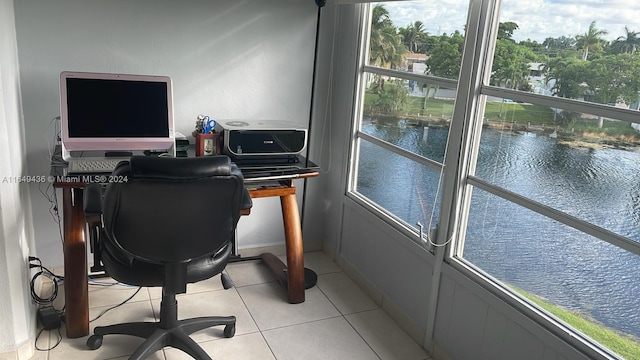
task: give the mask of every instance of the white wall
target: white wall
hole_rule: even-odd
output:
[[[32,336],[35,332],[35,308],[30,300],[29,285],[28,254],[34,245],[29,196],[27,186],[16,182],[16,177],[27,174],[20,94],[20,84],[18,76],[18,63],[13,4],[12,0],[0,0],[0,66],[0,275],[0,316],[2,326],[0,326],[0,358],[27,359],[33,355]]]
[[[197,114],[204,113],[218,119],[283,119],[307,126],[309,113],[316,13],[316,4],[311,0],[199,0],[181,1],[159,0],[59,0],[21,0],[15,2],[16,22],[29,169],[30,174],[47,173],[49,168],[47,142],[53,135],[47,131],[50,120],[59,115],[59,73],[65,70],[166,75],[173,79],[176,129],[186,135],[192,132]],[[253,214],[242,219],[239,226],[240,247],[264,246],[283,242],[282,221],[277,198],[255,200]],[[49,213],[50,204],[34,185],[31,189],[37,250],[44,258],[45,264],[57,266],[63,264],[59,229]]]

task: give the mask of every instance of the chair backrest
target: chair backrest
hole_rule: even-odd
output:
[[[152,263],[179,263],[214,253],[230,242],[239,219],[244,188],[242,174],[227,156],[217,156],[190,158],[173,158],[133,156],[130,161],[120,163],[113,172],[104,194],[103,205],[103,220],[108,240],[130,257]]]

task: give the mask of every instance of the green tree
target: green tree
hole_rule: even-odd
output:
[[[542,70],[546,77],[547,84],[552,84],[551,92],[555,96],[570,98],[581,98],[585,93],[586,89],[583,84],[586,80],[586,74],[589,64],[577,57],[574,52],[566,51],[561,53],[556,57],[551,59],[543,65]]]
[[[383,5],[376,5],[372,11],[369,58],[370,58],[370,64],[383,67],[395,68],[401,65],[404,61],[407,49],[402,43],[402,38],[396,31],[396,29],[389,17],[389,13]]]
[[[414,53],[419,51],[420,47],[422,47],[428,37],[428,35],[424,28],[424,24],[420,21],[416,21],[410,24],[405,28],[400,27],[398,31],[403,39],[403,43],[409,51]]]
[[[576,42],[575,38],[565,36],[561,36],[557,38],[548,37],[544,40],[542,44],[547,51],[548,52],[553,52],[557,53],[559,51],[569,49],[574,47]]]
[[[456,31],[450,36],[445,33],[438,37],[431,37],[432,44],[429,56],[425,63],[427,73],[435,76],[452,79],[457,79],[459,74],[463,47],[464,45],[464,37],[460,32]],[[426,109],[429,96],[431,92],[431,84],[425,84],[426,89],[425,96],[422,108]],[[435,87],[434,96],[439,87]]]
[[[378,89],[378,98],[372,102],[374,106],[378,107],[386,113],[396,115],[406,113],[409,105],[409,91],[403,80],[395,79],[397,80],[390,81],[384,88]]]
[[[508,39],[498,39],[497,41],[492,70],[492,82],[496,85],[514,89],[522,88],[526,88],[528,84],[528,77],[530,74],[530,63],[535,61],[538,56],[528,47],[516,44]]]
[[[603,29],[596,29],[596,21],[592,21],[587,32],[584,34],[576,36],[576,45],[578,49],[582,50],[582,60],[585,61],[588,59],[589,52],[602,51],[603,45],[607,42],[601,37],[609,33],[608,31]]]
[[[512,38],[514,31],[518,29],[519,28],[516,22],[501,22],[500,21],[498,30],[497,39],[501,39],[508,40],[513,42],[514,40]]]
[[[605,104],[614,104],[618,102],[632,103],[637,101],[640,88],[640,55],[626,54],[615,54],[601,57],[590,62],[586,71],[587,84],[590,91],[589,101]]]
[[[630,79],[634,78],[632,61],[633,55],[629,54],[615,54],[601,57],[590,62],[586,72],[587,83],[589,91],[585,100],[603,104],[615,104],[619,101],[629,102],[636,99],[638,86]],[[601,115],[598,119],[598,127],[601,128],[605,124]]]
[[[464,37],[460,32],[456,31],[450,36],[446,34],[446,33],[434,39],[430,53],[430,57],[426,61],[427,73],[436,76],[453,79],[457,79],[459,73],[462,53],[462,49],[464,44]]]
[[[545,54],[545,47],[540,43],[534,40],[527,39],[518,43],[518,45],[523,46],[530,49],[536,54]]]
[[[627,53],[634,54],[640,47],[640,39],[638,36],[638,32],[630,31],[626,25],[625,30],[626,35],[618,37],[612,44],[612,48],[615,53]]]

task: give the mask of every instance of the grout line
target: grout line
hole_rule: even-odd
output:
[[[381,360],[381,357],[380,356],[375,350],[372,346],[364,337],[355,327],[346,317],[347,316],[343,316],[345,320],[349,325],[362,340],[370,349],[375,355],[380,360]]]

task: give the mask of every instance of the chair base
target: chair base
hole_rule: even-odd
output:
[[[102,346],[103,335],[114,334],[130,335],[146,339],[129,358],[129,360],[141,360],[161,349],[168,346],[180,349],[195,359],[202,360],[212,360],[208,355],[189,335],[197,331],[216,326],[225,325],[223,333],[225,338],[230,338],[235,335],[236,323],[236,316],[214,316],[177,320],[177,307],[175,301],[175,294],[168,297],[164,297],[161,306],[161,317],[160,322],[135,322],[96,327],[93,335],[88,338],[86,343],[89,349],[94,350]]]

